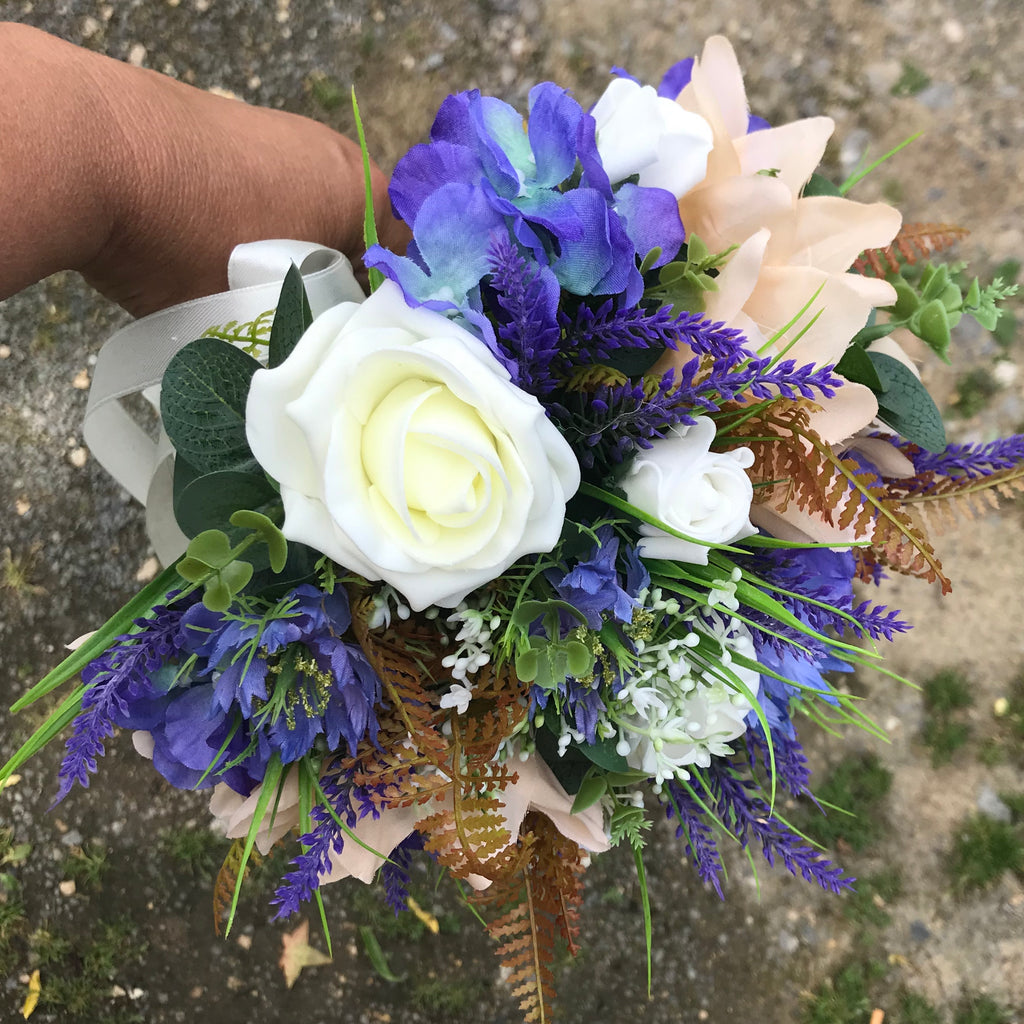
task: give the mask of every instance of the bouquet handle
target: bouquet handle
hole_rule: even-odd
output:
[[[83,427],[83,439],[95,458],[133,497],[147,506],[147,527],[158,556],[166,565],[183,551],[186,541],[170,514],[173,450],[161,429],[156,440],[123,400],[141,393],[159,410],[159,383],[170,360],[184,346],[217,325],[249,323],[276,306],[284,276],[293,262],[300,270],[314,317],[342,301],[361,301],[364,297],[345,255],[314,243],[289,240],[268,240],[239,245],[230,253],[228,269],[229,290],[162,310],[127,325],[105,342],[97,359]]]

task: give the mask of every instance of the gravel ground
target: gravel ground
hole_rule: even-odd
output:
[[[867,150],[878,156],[916,130],[925,136],[859,187],[856,198],[897,201],[909,220],[948,221],[973,229],[962,253],[983,269],[1024,254],[1020,158],[1024,146],[1024,14],[1018,0],[835,0],[727,0],[712,6],[685,2],[380,0],[57,0],[0,2],[0,16],[33,24],[85,46],[251,102],[303,112],[348,132],[352,126],[342,97],[356,84],[372,151],[386,168],[421,137],[446,93],[473,86],[520,104],[534,82],[552,77],[586,102],[599,94],[613,63],[649,80],[716,31],[728,33],[738,50],[755,111],[775,122],[826,113],[838,123],[828,169],[839,177]],[[812,741],[821,772],[851,751],[875,750],[896,778],[880,813],[881,835],[867,852],[838,854],[856,875],[903,867],[903,894],[874,902],[888,920],[867,931],[836,901],[779,872],[761,871],[761,895],[738,860],[724,905],[697,884],[668,828],[656,830],[647,862],[656,917],[653,998],[646,999],[638,892],[630,862],[619,851],[599,859],[589,873],[580,962],[560,975],[565,1022],[796,1021],[813,990],[856,956],[880,966],[880,987],[868,1003],[891,1011],[899,989],[920,993],[944,1013],[967,991],[983,991],[1024,1021],[1024,891],[1010,873],[971,898],[954,898],[944,863],[959,822],[995,793],[1024,791],[1020,759],[987,764],[977,754],[1003,734],[990,710],[1024,664],[1024,642],[1011,624],[1024,590],[1024,530],[1016,508],[945,536],[941,548],[957,591],[945,601],[916,581],[892,581],[881,599],[904,608],[920,628],[895,646],[891,667],[919,683],[946,666],[963,670],[973,687],[972,739],[952,764],[934,769],[919,738],[924,718],[919,693],[880,676],[855,681],[893,741],[885,746],[858,734]],[[14,867],[25,909],[24,955],[0,981],[0,1019],[14,1019],[46,933],[67,938],[71,950],[42,968],[43,998],[34,1021],[366,1021],[517,1020],[476,923],[427,875],[415,879],[417,900],[441,918],[446,934],[393,934],[363,893],[341,887],[328,893],[336,962],[306,973],[287,991],[277,964],[284,932],[257,898],[243,904],[240,934],[225,942],[211,932],[204,800],[167,790],[121,738],[113,744],[98,783],[47,814],[58,757],[44,754],[0,800],[0,819],[32,852]],[[126,318],[68,275],[59,275],[0,305],[0,691],[14,697],[58,660],[60,646],[112,613],[151,568],[139,511],[93,462],[78,438],[90,368],[104,339]],[[936,393],[952,404],[969,369],[994,368],[1002,386],[973,418],[956,420],[957,437],[986,438],[1024,422],[1024,400],[1012,346],[1007,357],[987,333],[959,330],[953,365],[927,370]],[[91,972],[99,979],[77,1014],[54,1003],[59,983]],[[399,984],[383,981],[365,955],[358,927],[371,922]],[[8,750],[33,724],[0,713],[0,750]],[[103,876],[91,880],[77,849],[106,851]],[[108,966],[95,967],[106,926],[115,927],[117,954]],[[188,857],[174,837],[199,837]]]

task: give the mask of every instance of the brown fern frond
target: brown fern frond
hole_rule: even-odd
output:
[[[891,491],[884,481],[852,459],[843,459],[810,428],[808,409],[800,403],[779,401],[729,434],[736,442],[752,449],[756,460],[751,470],[755,483],[772,483],[755,491],[757,500],[783,513],[791,503],[839,530],[852,529],[855,538],[869,540],[876,558],[896,571],[940,583],[944,593],[952,589],[918,515],[903,506],[902,496]]]
[[[216,878],[213,895],[213,905],[214,929],[217,936],[221,936],[223,922],[229,916],[243,859],[245,839],[236,839],[232,844],[223,862]],[[260,854],[253,848],[244,874],[248,874],[250,865],[259,863],[261,859]]]
[[[911,509],[939,533],[957,524],[960,518],[970,520],[999,508],[999,497],[1016,498],[1024,491],[1024,465],[1019,465],[981,477],[929,475],[927,479],[904,482],[900,480],[890,481],[889,489],[907,508]]]
[[[851,269],[860,274],[882,278],[897,272],[903,264],[913,265],[920,260],[950,248],[969,233],[966,229],[955,225],[930,223],[909,223],[904,225],[888,247],[865,250],[853,264]]]
[[[501,879],[477,897],[477,903],[496,907],[500,914],[488,924],[488,932],[499,944],[497,953],[509,974],[508,981],[528,1024],[539,1024],[548,1020],[555,995],[553,974],[551,968],[559,941],[565,941],[575,953],[578,912],[582,891],[582,852],[576,844],[564,837],[547,817],[536,811],[526,816],[521,844],[529,844],[529,858],[515,875]]]

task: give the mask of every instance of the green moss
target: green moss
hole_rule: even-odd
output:
[[[953,1018],[953,1024],[1010,1024],[1013,1016],[1009,1011],[1000,1006],[987,996],[975,994],[966,994],[961,1000],[956,1009]]]
[[[94,842],[84,847],[72,847],[65,861],[64,868],[65,877],[74,881],[78,889],[100,889],[103,876],[108,869],[106,849],[100,843]]]
[[[843,910],[845,918],[859,926],[860,933],[857,938],[870,942],[875,941],[874,930],[885,927],[891,919],[885,906],[899,896],[902,891],[902,877],[899,868],[893,867],[873,875],[858,879],[855,890],[843,898]]]
[[[948,868],[954,890],[960,894],[986,887],[994,882],[1006,871],[1011,871],[1024,878],[1024,844],[1021,837],[1021,827],[1017,824],[1000,822],[979,814],[966,820],[955,837],[948,861]]]
[[[966,418],[976,415],[986,408],[993,396],[1001,389],[988,367],[977,367],[960,376],[956,383],[957,397],[951,408],[960,416]]]
[[[179,865],[194,877],[199,878],[212,876],[218,869],[223,860],[225,847],[223,839],[204,826],[173,829],[162,836],[160,844],[163,851]]]
[[[411,993],[411,1001],[421,1011],[447,1015],[459,1015],[472,1008],[486,994],[486,986],[481,980],[468,978],[461,971],[458,975],[441,978],[431,978],[415,983]]]
[[[130,1011],[112,1013],[107,1005],[112,987],[119,971],[140,960],[146,951],[146,944],[140,940],[135,924],[126,918],[113,921],[100,922],[95,928],[91,942],[83,948],[71,947],[47,973],[40,997],[40,1004],[61,1009],[72,1018],[77,1017],[93,1022],[101,1020],[100,1014],[105,1011],[109,1021],[124,1021],[135,1014]]]
[[[919,995],[904,990],[898,997],[897,1010],[893,1020],[893,1024],[944,1024],[943,1016],[930,1002]]]
[[[337,81],[322,71],[314,71],[307,77],[306,84],[310,94],[315,102],[324,110],[328,112],[335,110],[348,100],[348,94],[345,88]]]
[[[931,79],[925,72],[909,61],[904,61],[901,75],[890,91],[892,95],[898,97],[911,97],[919,94],[931,84]]]
[[[931,752],[932,767],[938,767],[951,761],[955,752],[966,743],[970,735],[970,727],[963,719],[963,712],[973,704],[973,698],[968,681],[963,674],[947,668],[924,683],[922,693],[926,715],[922,733],[922,740]]]
[[[876,962],[861,963],[857,962],[846,966],[813,993],[804,1009],[802,1017],[803,1024],[863,1024],[871,1012],[870,984],[884,974],[884,967]]]
[[[892,773],[882,765],[875,754],[852,754],[840,761],[821,786],[815,790],[820,802],[838,809],[829,811],[827,816],[809,815],[804,819],[803,830],[813,839],[827,847],[834,847],[837,842],[843,841],[856,851],[863,851],[878,841],[887,827],[882,809],[882,805],[891,787]]]

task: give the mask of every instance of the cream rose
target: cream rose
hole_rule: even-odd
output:
[[[747,447],[724,453],[711,453],[710,448],[716,433],[714,422],[709,417],[698,417],[694,426],[674,426],[667,437],[653,442],[653,447],[637,456],[622,484],[629,501],[642,511],[684,534],[709,544],[728,544],[757,532],[748,519],[754,490],[745,469],[753,464],[753,454]],[[641,524],[640,554],[644,557],[666,559],[705,565],[708,561],[708,550],[705,545],[680,539],[647,524]]]
[[[398,286],[388,280],[363,304],[342,303],[316,319],[284,364],[255,373],[247,403],[247,437],[256,460],[280,485],[285,511],[284,536],[310,546],[366,578],[390,582],[417,611],[434,604],[452,608],[470,591],[493,579],[524,554],[549,551],[560,537],[566,502],[580,484],[579,466],[570,448],[533,397],[519,390],[482,342],[438,313],[408,307]]]
[[[684,110],[672,100],[659,96],[651,86],[641,86],[628,78],[618,77],[611,82],[591,112],[596,122],[596,138],[599,155],[612,185],[639,173],[638,185],[666,189],[678,199],[704,179],[713,140],[711,128],[700,115]]]

